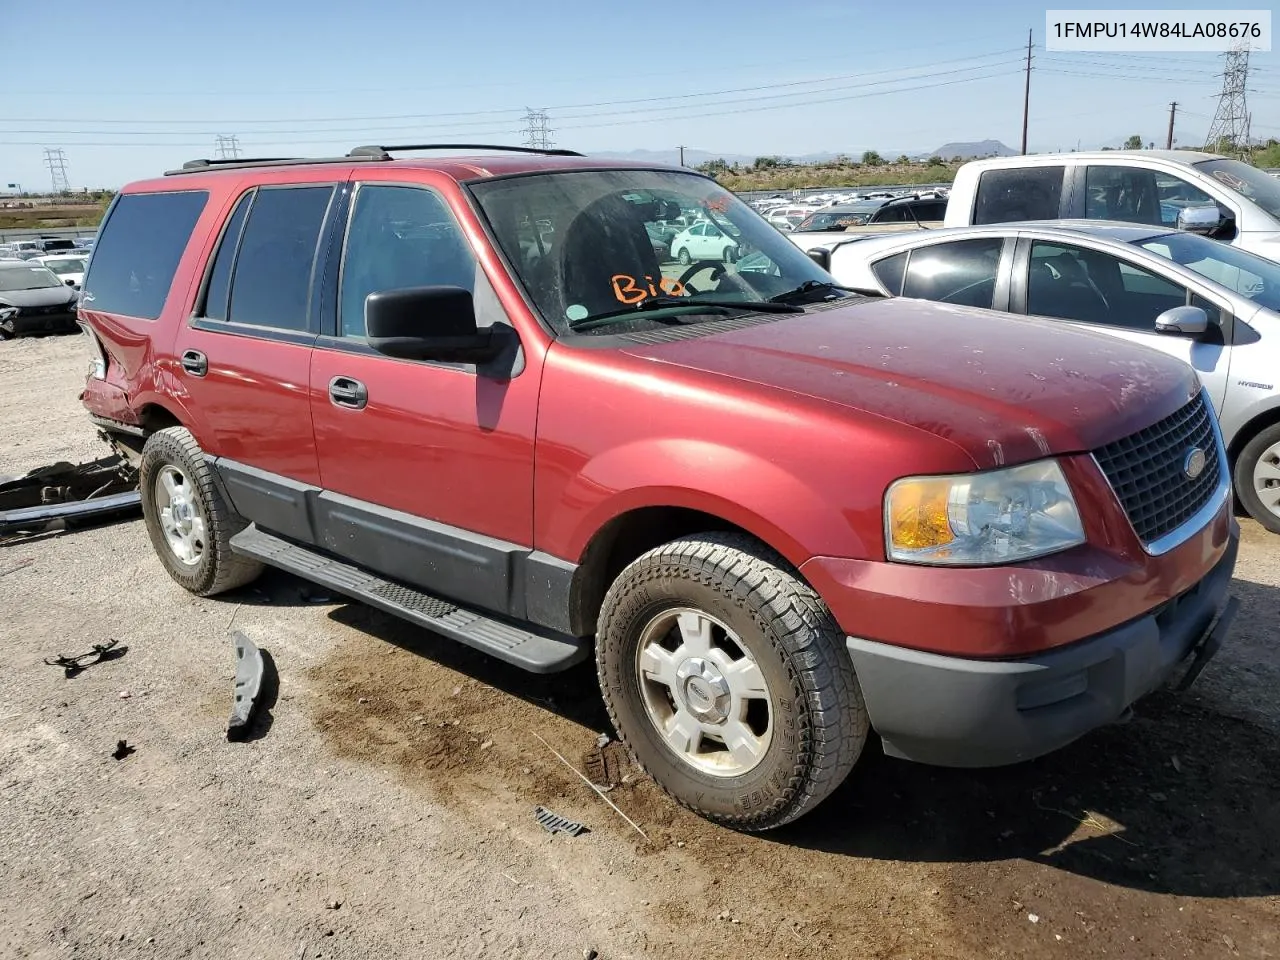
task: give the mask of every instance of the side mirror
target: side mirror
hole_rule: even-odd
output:
[[[369,345],[380,353],[401,359],[472,363],[480,363],[492,359],[501,351],[503,344],[494,337],[492,329],[477,329],[472,293],[462,288],[450,286],[424,286],[375,292],[366,298],[365,313]]]
[[[64,280],[65,285],[72,287],[76,287],[75,281],[71,279]]]
[[[1181,336],[1201,336],[1207,331],[1209,324],[1207,313],[1200,307],[1186,305],[1172,308],[1158,315],[1155,321],[1156,333]]]
[[[1178,230],[1205,236],[1211,236],[1223,228],[1228,219],[1223,216],[1223,211],[1216,205],[1201,205],[1185,207],[1179,210],[1177,217],[1176,225]]]
[[[816,247],[806,251],[807,256],[814,262],[825,270],[829,271],[831,264],[831,251],[822,247]]]

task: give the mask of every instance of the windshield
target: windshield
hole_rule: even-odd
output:
[[[1226,187],[1248,199],[1274,217],[1280,220],[1280,181],[1260,170],[1241,161],[1229,159],[1215,159],[1194,164],[1197,170],[1210,176]]]
[[[61,282],[54,274],[44,267],[35,264],[20,266],[8,266],[0,267],[0,291],[15,291],[37,289],[61,286]]]
[[[1209,279],[1228,288],[1268,309],[1280,311],[1280,265],[1235,247],[1196,235],[1179,232],[1140,241],[1138,246],[1183,265]]]
[[[44,266],[56,274],[61,275],[83,273],[85,260],[78,258],[64,258],[66,259],[48,260],[44,262]]]
[[[850,226],[865,224],[881,205],[877,204],[862,210],[847,209],[813,214],[802,221],[797,230],[802,231],[838,231]]]
[[[830,290],[831,277],[744,203],[708,177],[664,171],[622,170],[538,174],[474,183],[470,187],[501,248],[537,309],[557,332],[614,333],[647,330],[674,323],[700,322],[732,315],[740,304],[743,312],[811,282],[804,298],[813,301],[844,293]],[[668,240],[657,241],[652,226],[684,217],[689,226]],[[531,225],[547,221],[554,230],[534,230]],[[744,258],[750,258],[751,270],[738,269]],[[688,302],[668,305],[670,297]]]

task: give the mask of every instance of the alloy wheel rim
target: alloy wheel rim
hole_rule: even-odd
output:
[[[637,649],[637,677],[646,715],[666,745],[682,762],[703,773],[722,778],[738,777],[754,769],[763,759],[772,741],[773,717],[768,687],[761,669],[742,640],[722,622],[693,608],[672,608],[653,616],[643,629]]]
[[[184,472],[176,466],[168,463],[158,471],[154,484],[155,500],[160,526],[170,551],[177,560],[187,566],[196,566],[203,556],[206,546],[206,527],[196,491]]]

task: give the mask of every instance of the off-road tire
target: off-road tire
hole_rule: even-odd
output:
[[[147,439],[142,452],[139,470],[141,499],[146,526],[155,552],[171,578],[190,592],[202,597],[214,595],[247,584],[259,576],[263,568],[259,562],[233,553],[229,544],[231,538],[249,523],[234,511],[223,497],[203,453],[192,434],[185,427],[171,427],[156,432]],[[155,497],[155,476],[166,464],[178,467],[198,490],[198,508],[205,524],[206,544],[198,562],[190,566],[181,563],[173,554],[160,524]]]
[[[755,539],[739,533],[711,532],[669,542],[648,552],[627,566],[608,589],[600,614],[596,648],[598,677],[611,722],[639,765],[678,803],[711,820],[739,830],[758,831],[782,826],[812,809],[843,781],[859,757],[870,729],[863,699],[841,629],[822,600],[781,557]],[[638,676],[637,649],[644,626],[659,610],[692,606],[729,625],[749,650],[768,683],[774,724],[771,742],[759,764],[737,777],[719,777],[696,770],[669,747],[646,712]]]
[[[1235,462],[1234,479],[1236,494],[1247,513],[1272,533],[1280,533],[1280,518],[1263,504],[1254,487],[1254,471],[1259,459],[1266,450],[1280,442],[1280,424],[1274,424],[1263,429],[1253,436],[1240,452]]]

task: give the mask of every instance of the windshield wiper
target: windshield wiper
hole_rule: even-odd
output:
[[[577,321],[568,321],[569,330],[583,330],[652,310],[684,307],[691,308],[708,308],[716,310],[738,310],[746,312],[777,313],[803,313],[802,307],[773,300],[761,301],[697,300],[684,297],[661,296],[648,298],[628,308],[587,317]],[[680,324],[684,322],[676,317],[654,317],[657,321],[670,324]]]
[[[852,295],[855,291],[851,288],[845,287],[834,283],[816,280],[807,280],[793,289],[782,293],[770,298],[770,302],[776,304],[787,304],[793,298],[821,290],[836,290],[843,291],[848,295]]]

